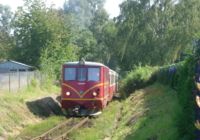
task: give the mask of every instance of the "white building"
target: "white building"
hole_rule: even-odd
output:
[[[33,70],[33,67],[22,63],[11,60],[3,60],[5,61],[1,61],[0,64],[0,72],[17,71],[28,71]]]

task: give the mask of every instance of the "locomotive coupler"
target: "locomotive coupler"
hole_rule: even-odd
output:
[[[79,106],[75,106],[73,110],[72,111],[77,115],[81,114],[80,113],[81,107]]]

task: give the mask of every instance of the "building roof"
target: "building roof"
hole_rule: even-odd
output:
[[[23,63],[21,63],[16,61],[10,60],[3,60],[5,61],[1,61],[0,64],[3,64],[9,62],[19,65],[29,68],[33,68],[34,67]]]

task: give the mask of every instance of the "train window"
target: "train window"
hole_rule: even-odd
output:
[[[86,76],[87,78],[86,72],[87,74],[87,69],[85,68],[78,68],[78,81],[86,81]]]
[[[88,81],[99,81],[100,79],[100,72],[99,68],[88,68]]]
[[[110,83],[112,86],[113,82],[113,73],[110,73]]]
[[[107,82],[108,82],[109,78],[109,73],[105,71],[104,72],[104,81]]]
[[[114,76],[112,72],[111,79],[111,84],[115,83],[114,82]]]
[[[65,68],[64,80],[68,81],[72,80],[76,80],[76,68]]]

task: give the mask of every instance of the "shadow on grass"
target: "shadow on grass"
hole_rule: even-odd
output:
[[[56,100],[51,97],[47,97],[33,101],[29,102],[26,102],[26,104],[28,108],[33,114],[38,116],[41,117],[48,117],[52,115],[63,115],[60,105],[58,101],[55,101],[59,99],[59,97],[56,98]]]

